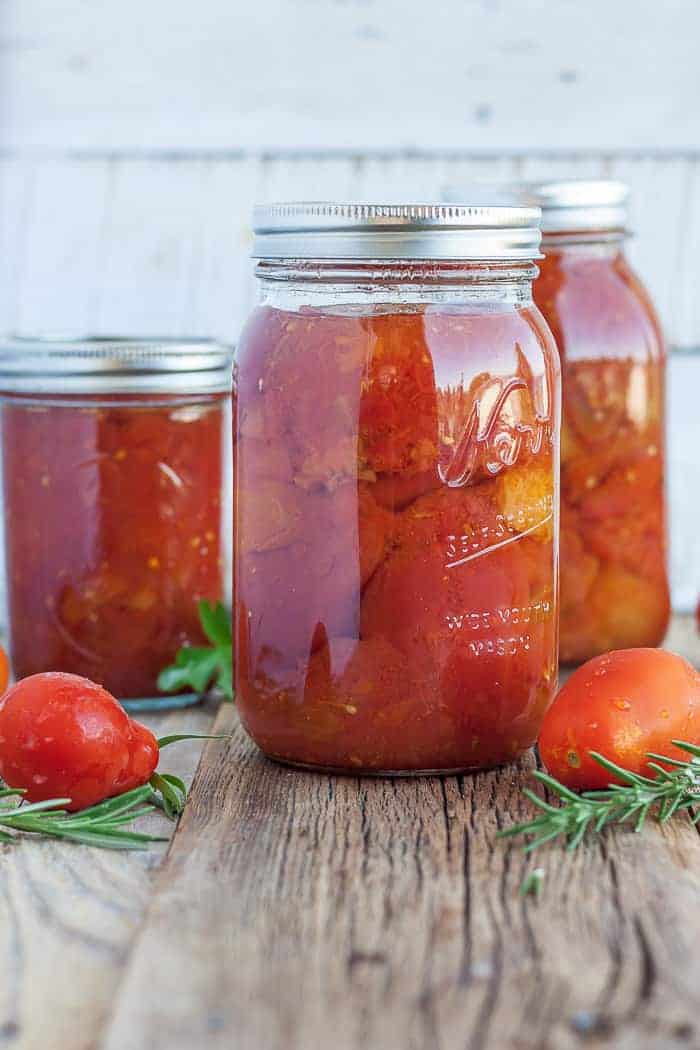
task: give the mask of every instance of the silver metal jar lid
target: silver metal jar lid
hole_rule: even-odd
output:
[[[523,182],[517,188],[518,199],[521,203],[539,206],[543,212],[541,226],[543,234],[573,232],[625,230],[628,216],[629,189],[623,181],[600,179],[569,179],[562,180]]]
[[[531,206],[444,204],[374,204],[318,202],[289,202],[255,207],[253,217],[255,237],[252,254],[256,259],[381,260],[525,260],[539,257],[540,233],[539,226],[540,208]]]
[[[75,394],[152,393],[181,395],[226,392],[231,389],[233,352],[232,347],[205,339],[192,339],[44,335],[38,336],[12,336],[0,341],[0,393],[52,394]]]

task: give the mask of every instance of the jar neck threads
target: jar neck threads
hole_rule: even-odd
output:
[[[596,254],[602,256],[611,257],[622,253],[625,242],[633,235],[626,229],[609,229],[607,230],[550,232],[543,234],[542,249],[545,254],[571,249],[575,250],[580,254]]]
[[[532,260],[513,262],[470,262],[398,260],[385,261],[266,260],[258,263],[256,267],[261,301],[273,306],[291,308],[295,302],[311,306],[325,306],[334,303],[388,303],[403,306],[422,303],[454,303],[488,302],[526,304],[532,302],[532,283],[539,271]]]

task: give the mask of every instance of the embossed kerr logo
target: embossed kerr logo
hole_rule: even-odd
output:
[[[483,475],[495,477],[505,469],[514,466],[524,450],[535,456],[547,445],[553,444],[553,427],[549,411],[550,401],[546,387],[540,388],[540,404],[533,408],[537,398],[523,377],[504,379],[489,377],[474,396],[465,424],[460,427],[459,439],[445,440],[444,445],[453,447],[454,451],[448,462],[439,464],[440,479],[451,488],[462,487]],[[537,530],[551,519],[553,512],[552,494],[546,494],[535,501],[512,509],[507,513],[497,513],[487,522],[470,522],[466,533],[447,537],[446,567],[452,569],[521,539]]]
[[[450,487],[460,487],[468,485],[481,465],[493,477],[505,468],[514,465],[525,448],[536,455],[546,443],[552,443],[553,435],[552,424],[547,406],[534,412],[532,420],[524,420],[515,402],[519,391],[529,392],[528,384],[522,376],[505,379],[494,378],[485,383],[473,401],[464,427],[449,463],[440,463],[438,469],[441,480]]]

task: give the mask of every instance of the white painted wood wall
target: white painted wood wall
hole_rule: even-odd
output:
[[[700,344],[696,249],[700,241],[700,64],[697,60],[700,14],[696,0],[588,0],[269,0],[100,0],[0,0],[2,159],[0,193],[0,321],[4,326],[182,333],[206,331],[233,339],[250,302],[248,218],[253,201],[284,197],[435,198],[449,185],[551,173],[620,175],[634,190],[635,259],[656,296],[672,343],[681,347]]]
[[[429,199],[466,182],[546,175],[614,175],[630,181],[634,196],[632,257],[655,296],[672,346],[687,351],[700,346],[700,73],[700,7],[692,0],[448,0],[198,0],[0,0],[0,327],[7,329],[213,335],[234,340],[252,300],[249,216],[253,201],[284,198]],[[700,447],[693,387],[700,381],[700,357],[685,356],[671,377],[674,417],[686,414],[687,425],[670,430],[672,505],[689,500],[689,482]],[[673,521],[676,597],[685,606],[700,587],[700,540],[695,539],[696,501]]]
[[[234,339],[252,301],[249,218],[254,201],[285,198],[434,199],[449,185],[545,173],[618,175],[630,181],[635,192],[633,222],[637,232],[629,251],[653,291],[672,345],[686,347],[700,344],[700,265],[700,181],[697,158],[679,155],[646,157],[598,156],[498,157],[392,154],[291,155],[142,157],[128,153],[117,156],[13,156],[0,159],[0,323],[13,329],[79,329],[167,334],[207,333]]]

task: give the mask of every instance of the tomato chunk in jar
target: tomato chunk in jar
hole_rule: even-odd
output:
[[[561,461],[561,611],[560,640],[562,661],[576,663],[611,649],[659,645],[667,630],[670,608],[667,572],[664,491],[664,398],[665,354],[662,334],[650,298],[627,262],[622,249],[627,191],[622,183],[577,181],[545,185],[535,198],[544,206],[544,256],[534,288],[535,300],[552,328],[561,352],[563,397]]]
[[[51,669],[87,676],[126,701],[156,697],[158,673],[173,660],[180,646],[204,644],[197,606],[199,599],[220,600],[225,592],[223,515],[225,490],[224,455],[230,393],[172,396],[160,392],[32,396],[15,391],[5,394],[2,407],[2,440],[7,590],[11,659],[16,678]]]
[[[556,685],[556,584],[558,371],[553,339],[516,276],[507,292],[495,277],[490,294],[473,290],[468,277],[441,303],[428,268],[415,263],[414,303],[393,304],[392,272],[368,292],[360,265],[348,303],[319,306],[314,284],[304,289],[303,305],[287,308],[273,288],[249,321],[238,347],[238,403],[235,413],[235,659],[238,705],[245,727],[267,756],[298,765],[340,771],[396,774],[482,768],[512,760],[533,744]]]

